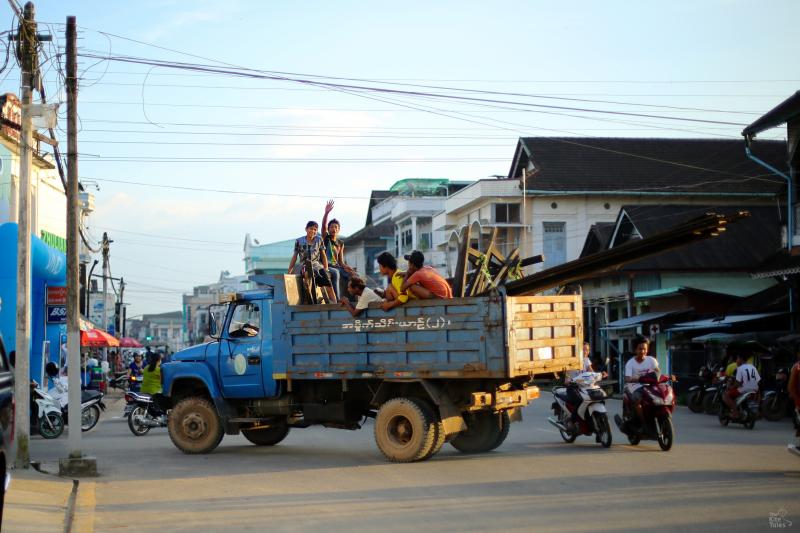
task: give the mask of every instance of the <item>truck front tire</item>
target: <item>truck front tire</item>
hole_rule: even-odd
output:
[[[275,445],[285,439],[288,434],[290,429],[286,422],[266,428],[256,429],[242,429],[242,433],[245,438],[252,443],[259,446],[270,446]]]
[[[208,400],[198,397],[189,397],[183,399],[176,404],[170,413],[168,420],[169,436],[175,446],[186,454],[202,454],[211,452],[218,446],[224,435],[223,428],[215,408]]]
[[[506,412],[496,413],[485,411],[480,411],[465,417],[467,424],[467,430],[461,432],[453,438],[451,442],[452,446],[463,453],[482,453],[490,451],[501,445],[507,436],[510,424],[510,420]]]
[[[428,458],[436,442],[438,433],[436,425],[437,421],[430,407],[413,398],[394,398],[384,403],[378,411],[375,421],[374,431],[376,444],[381,452],[389,461],[403,463],[418,461]]]

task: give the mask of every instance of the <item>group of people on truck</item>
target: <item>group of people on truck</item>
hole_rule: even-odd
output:
[[[288,274],[303,275],[303,269],[311,269],[317,286],[321,287],[330,302],[337,301],[356,317],[373,302],[380,302],[383,310],[388,311],[413,299],[452,298],[452,290],[448,282],[431,266],[424,264],[425,258],[421,251],[415,250],[404,256],[408,263],[406,271],[398,270],[397,259],[386,250],[376,257],[380,272],[388,280],[386,289],[371,289],[352,267],[347,264],[344,258],[344,242],[339,237],[341,226],[337,219],[328,220],[335,203],[331,200],[326,203],[322,223],[322,232],[318,234],[320,228],[316,221],[308,221],[305,228],[306,234],[295,241],[294,251],[288,269]]]

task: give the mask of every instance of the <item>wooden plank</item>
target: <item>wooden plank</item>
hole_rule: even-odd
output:
[[[580,301],[581,299],[580,295],[552,295],[550,296],[512,296],[508,299],[513,303],[535,303],[539,304],[544,303],[564,303],[571,302],[576,303]]]
[[[462,233],[462,239],[459,246],[456,269],[453,281],[453,297],[464,297],[466,284],[467,270],[467,261],[468,251],[470,247],[471,230],[468,224]]]
[[[575,336],[570,338],[549,338],[529,340],[517,340],[516,345],[518,350],[521,349],[532,348],[551,347],[568,346],[577,345],[578,340]]]
[[[514,320],[512,324],[514,330],[547,327],[570,326],[575,325],[575,319],[577,315],[573,318],[553,319],[554,318],[546,319],[520,320]]]
[[[561,311],[557,312],[544,312],[522,313],[515,313],[512,320],[512,324],[516,324],[518,321],[529,320],[533,320],[564,319],[581,317],[581,313],[573,311]]]

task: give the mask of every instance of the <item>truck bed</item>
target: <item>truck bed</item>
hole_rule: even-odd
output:
[[[373,304],[356,319],[337,305],[293,305],[294,276],[286,276],[285,291],[276,290],[273,306],[273,374],[276,379],[392,379],[515,378],[580,367],[583,340],[581,296],[525,296],[509,297],[501,294],[444,300],[411,301],[388,312]]]

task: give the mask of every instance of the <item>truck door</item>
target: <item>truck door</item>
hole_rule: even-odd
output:
[[[262,311],[260,302],[249,301],[235,302],[228,325],[220,342],[219,364],[224,396],[231,398],[259,398],[264,396],[264,390],[262,378],[262,355],[261,350],[262,338],[264,334],[261,327],[261,315]]]

